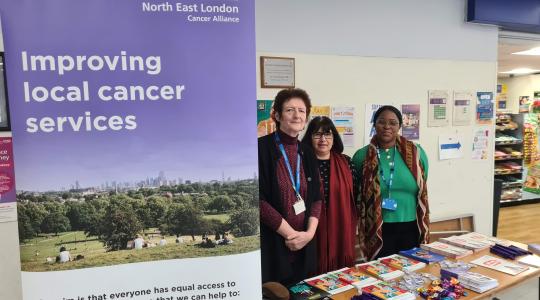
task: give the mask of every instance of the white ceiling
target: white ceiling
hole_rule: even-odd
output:
[[[509,70],[520,68],[528,68],[538,70],[540,70],[540,56],[522,55],[514,55],[511,53],[532,49],[530,48],[540,47],[540,34],[528,34],[502,31],[499,33],[498,54],[498,72],[511,71]],[[508,74],[502,74],[498,73],[498,77],[508,77]]]

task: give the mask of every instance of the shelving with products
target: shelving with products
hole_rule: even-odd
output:
[[[522,197],[523,177],[523,116],[520,114],[498,113],[496,120],[495,153],[494,152],[495,165],[495,177],[503,181],[502,185],[501,202],[519,201]]]

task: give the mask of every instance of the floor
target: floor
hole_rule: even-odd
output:
[[[497,234],[497,237],[510,240],[519,241],[525,243],[535,243],[540,244],[540,203],[528,204],[510,207],[501,208],[499,218],[499,226]]]
[[[497,237],[512,240],[519,241],[525,243],[536,243],[540,244],[540,203],[535,204],[529,204],[510,207],[500,208],[499,225]],[[536,300],[540,299],[539,288],[539,279],[535,278],[505,292],[497,295],[496,298],[502,300]]]

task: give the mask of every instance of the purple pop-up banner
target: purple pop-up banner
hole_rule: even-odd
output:
[[[39,0],[8,1],[0,5],[7,71],[8,97],[12,122],[24,299],[180,299],[260,299],[260,274],[257,228],[235,224],[259,224],[249,213],[256,211],[257,168],[255,115],[252,108],[256,97],[254,21],[254,0],[218,0],[171,2],[128,0],[107,1]]]

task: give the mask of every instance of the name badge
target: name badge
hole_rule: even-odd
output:
[[[397,208],[397,203],[395,199],[388,198],[384,198],[382,201],[382,208],[385,209],[395,211]]]
[[[301,213],[306,211],[306,208],[305,203],[301,196],[299,195],[297,195],[298,200],[296,202],[293,206],[296,215],[302,214]]]

